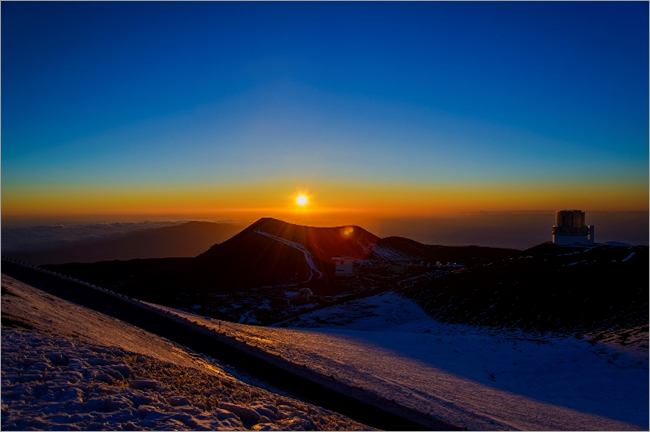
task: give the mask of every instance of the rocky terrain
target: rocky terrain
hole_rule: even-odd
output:
[[[512,257],[485,265],[459,269],[445,275],[427,275],[404,284],[402,293],[415,300],[434,318],[447,322],[548,331],[581,332],[623,328],[648,327],[648,247],[600,245],[581,247],[558,246],[548,243],[523,251]]]

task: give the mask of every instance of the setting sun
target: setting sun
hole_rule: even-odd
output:
[[[304,195],[299,195],[296,199],[296,203],[300,206],[305,206],[308,202],[308,198]]]

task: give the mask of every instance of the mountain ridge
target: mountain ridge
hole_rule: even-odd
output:
[[[352,260],[367,269],[382,270],[398,262],[408,262],[419,265],[424,262],[431,264],[444,259],[445,252],[440,253],[440,247],[431,247],[410,239],[399,237],[390,237],[382,239],[359,226],[347,225],[332,227],[315,227],[293,224],[272,218],[262,218],[221,243],[215,244],[193,258],[179,258],[169,262],[171,268],[165,269],[163,265],[145,263],[145,258],[140,263],[118,264],[97,263],[84,265],[68,264],[55,266],[60,272],[70,271],[87,279],[91,274],[79,270],[84,268],[116,266],[134,268],[142,264],[143,271],[133,273],[134,282],[126,285],[148,285],[151,290],[155,287],[170,290],[180,288],[185,290],[209,292],[230,292],[239,290],[273,286],[307,286],[317,293],[332,292],[331,287],[338,283],[335,273],[336,258],[344,257]],[[498,249],[505,257],[515,250]],[[94,282],[106,283],[108,281],[94,278]],[[100,272],[107,275],[111,270],[105,269]],[[463,248],[455,247],[447,250],[457,251]],[[494,248],[485,248],[493,253]],[[145,267],[157,270],[148,271]]]

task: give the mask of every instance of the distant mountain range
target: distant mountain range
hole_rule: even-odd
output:
[[[128,260],[142,258],[193,257],[203,252],[211,246],[224,241],[241,231],[245,226],[238,224],[191,221],[186,223],[172,226],[141,229],[136,231],[84,238],[73,241],[60,242],[40,247],[33,245],[25,250],[15,251],[2,251],[4,256],[37,265],[48,264],[61,264],[74,262],[83,263],[111,260]]]

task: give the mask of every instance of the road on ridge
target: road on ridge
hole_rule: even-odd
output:
[[[306,378],[281,368],[203,333],[193,330],[169,317],[143,308],[113,295],[89,288],[73,281],[68,281],[53,276],[2,260],[2,272],[23,282],[64,299],[114,317],[183,345],[197,352],[203,353],[287,392],[306,401],[340,413],[367,425],[386,430],[460,430],[457,427],[431,418],[422,424],[351,397],[347,394],[327,388]]]

